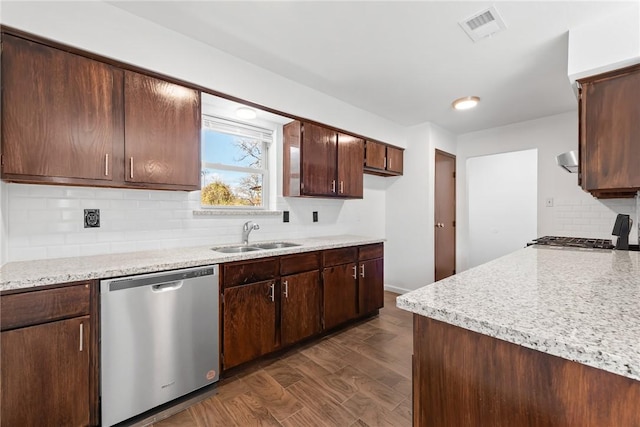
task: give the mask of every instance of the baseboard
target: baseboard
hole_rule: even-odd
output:
[[[404,294],[410,292],[411,290],[406,289],[393,286],[385,284],[384,286],[384,290],[387,291],[399,294]]]

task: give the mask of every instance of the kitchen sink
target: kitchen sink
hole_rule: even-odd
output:
[[[212,250],[223,253],[241,253],[261,250],[262,248],[251,246],[247,246],[243,245],[241,246],[236,246],[222,247],[212,248]]]
[[[223,253],[241,253],[261,250],[265,250],[285,248],[298,246],[302,246],[299,244],[287,242],[272,242],[270,243],[260,243],[249,245],[230,246],[222,247],[216,247],[212,248],[212,250]]]
[[[274,242],[270,243],[266,243],[254,244],[252,246],[263,249],[275,249],[286,248],[290,247],[301,246],[302,245],[294,243],[286,242]]]

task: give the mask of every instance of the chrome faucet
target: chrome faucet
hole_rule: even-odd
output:
[[[260,228],[258,224],[253,222],[254,221],[247,221],[243,226],[242,239],[242,243],[246,245],[248,245],[249,239],[249,234],[250,234],[252,230],[257,230]]]

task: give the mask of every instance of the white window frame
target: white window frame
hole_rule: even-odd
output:
[[[262,206],[235,205],[234,206],[222,205],[204,205],[200,203],[201,209],[232,210],[268,210],[269,206],[270,181],[269,160],[269,151],[274,141],[275,135],[274,130],[210,114],[202,114],[202,131],[206,129],[237,136],[260,140],[263,146],[261,162],[262,168],[243,167],[228,164],[205,162],[203,158],[201,161],[201,172],[205,169],[214,169],[248,173],[262,175]]]

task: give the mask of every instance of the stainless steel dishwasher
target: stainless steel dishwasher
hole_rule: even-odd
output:
[[[110,426],[135,416],[164,403],[217,381],[219,377],[218,278],[218,265],[105,280],[101,281],[101,383],[102,425]]]

